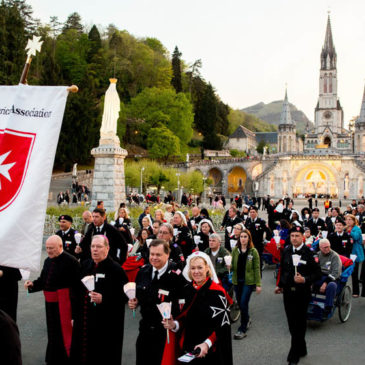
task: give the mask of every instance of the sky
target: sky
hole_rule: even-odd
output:
[[[241,0],[105,0],[101,1],[89,0],[64,0],[60,1],[40,0],[27,0],[34,10],[34,16],[46,24],[51,16],[58,16],[60,21],[65,21],[68,15],[76,11],[81,15],[83,23],[90,28],[93,23],[104,28],[110,23],[138,37],[157,37],[171,53],[177,45],[185,62],[190,64],[198,59],[202,59],[201,75],[213,85],[222,101],[234,108],[240,109],[261,102],[267,103],[283,99],[287,84],[289,101],[304,112],[310,120],[314,120],[314,110],[318,97],[320,54],[324,42],[328,11],[330,11],[333,37],[337,55],[338,95],[344,110],[345,124],[360,112],[365,80],[365,0],[259,0],[255,1]]]

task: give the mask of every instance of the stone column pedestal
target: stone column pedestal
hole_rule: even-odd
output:
[[[115,211],[119,208],[119,204],[126,201],[125,188],[124,159],[128,155],[127,151],[116,144],[103,144],[98,147],[92,149],[91,153],[95,159],[92,193],[92,208],[96,207],[97,201],[104,200],[104,206],[107,212]]]

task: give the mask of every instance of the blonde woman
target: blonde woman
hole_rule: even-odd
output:
[[[230,321],[228,315],[228,306],[225,291],[220,285],[209,256],[203,252],[197,251],[188,257],[186,266],[183,272],[184,276],[190,283],[185,288],[185,303],[182,314],[176,319],[164,320],[164,327],[168,329],[184,335],[183,338],[182,348],[183,352],[199,351],[193,364],[226,365],[233,365]]]

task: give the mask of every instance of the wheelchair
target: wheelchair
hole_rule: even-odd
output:
[[[350,316],[352,304],[352,289],[347,282],[353,271],[355,266],[355,262],[352,265],[346,268],[343,268],[343,271],[340,277],[337,281],[337,287],[336,294],[333,307],[331,311],[328,316],[324,316],[325,302],[325,295],[320,293],[314,293],[312,296],[311,301],[308,307],[307,315],[307,319],[315,321],[323,322],[333,317],[337,307],[338,309],[338,314],[339,318],[342,323],[346,322]]]

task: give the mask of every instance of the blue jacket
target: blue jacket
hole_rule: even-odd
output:
[[[357,226],[354,226],[351,231],[351,238],[353,239],[353,243],[352,254],[357,255],[356,262],[360,262],[359,263],[364,261],[364,251],[363,244],[362,233],[361,229]]]

